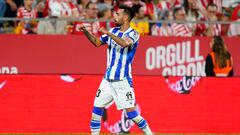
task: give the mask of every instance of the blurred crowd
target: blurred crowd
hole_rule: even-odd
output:
[[[66,34],[81,35],[82,33],[78,27],[82,22],[87,28],[90,31],[94,34],[98,35],[98,29],[102,26],[109,28],[114,27],[114,22],[113,20],[115,11],[118,9],[119,5],[125,5],[131,7],[135,12],[135,16],[130,26],[135,29],[142,35],[165,36],[180,36],[184,37],[193,36],[240,36],[240,23],[232,23],[235,22],[240,22],[240,0],[0,0],[0,18],[30,18],[27,20],[20,20],[16,21],[0,20],[0,33],[31,34]],[[45,19],[37,20],[35,18],[47,18]],[[233,22],[231,23],[218,23],[220,22]],[[158,20],[167,20],[163,22]],[[208,23],[210,22],[216,22],[214,23]]]

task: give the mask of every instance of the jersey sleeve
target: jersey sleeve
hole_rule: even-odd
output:
[[[130,31],[130,32],[126,34],[125,38],[127,38],[131,40],[134,45],[139,39],[139,35],[137,31],[133,30],[134,31]]]
[[[107,43],[109,36],[105,34],[103,34],[100,38],[101,42],[105,43],[106,45]]]
[[[107,34],[102,34],[104,35],[100,36],[100,40],[104,43],[107,44],[109,37]],[[113,29],[112,27],[109,31],[111,34],[113,30]]]

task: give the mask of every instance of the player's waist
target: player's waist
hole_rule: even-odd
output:
[[[114,77],[116,78],[112,77],[109,77],[105,75],[104,78],[106,80],[110,82],[121,81],[125,80],[129,80],[130,79],[131,81],[132,77],[128,76],[125,76],[120,78]]]
[[[122,81],[124,80],[120,80],[108,79],[105,78],[106,81],[111,82],[117,82]]]

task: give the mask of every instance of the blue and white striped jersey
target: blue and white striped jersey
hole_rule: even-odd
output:
[[[115,35],[124,39],[128,38],[128,39],[132,40],[133,44],[130,46],[124,48],[119,45],[112,39],[107,35],[105,34],[100,37],[100,39],[103,43],[108,44],[107,55],[107,69],[104,78],[108,80],[121,80],[126,79],[131,82],[132,82],[132,73],[131,75],[132,69],[132,62],[138,45],[139,35],[135,30],[131,28],[131,27],[124,32],[120,31],[120,27],[114,27],[116,28],[112,28],[109,32],[110,32]]]

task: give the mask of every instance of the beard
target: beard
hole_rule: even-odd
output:
[[[123,24],[119,22],[120,21],[114,20],[115,24],[115,26],[119,27],[120,26]]]
[[[118,23],[115,23],[115,27],[116,26],[118,27],[122,25]]]

